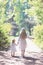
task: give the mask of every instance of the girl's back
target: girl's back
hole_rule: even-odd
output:
[[[26,46],[26,39],[27,35],[25,29],[23,28],[20,33],[19,40],[18,40],[20,48],[22,49],[20,50],[25,50]]]

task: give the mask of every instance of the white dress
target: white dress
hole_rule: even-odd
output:
[[[20,50],[25,50],[27,45],[26,40],[27,39],[22,39],[20,37],[18,41]]]
[[[16,51],[16,44],[14,43],[12,43],[11,47],[11,51],[14,52]]]

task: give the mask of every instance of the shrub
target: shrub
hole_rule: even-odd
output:
[[[39,46],[42,48],[43,48],[43,25],[38,25],[33,28],[33,32],[34,40],[37,44]]]
[[[9,33],[11,29],[11,26],[8,22],[7,24],[5,23],[1,25],[0,26],[0,47],[5,47],[5,48],[9,46],[10,40],[9,42],[9,37],[8,33]]]

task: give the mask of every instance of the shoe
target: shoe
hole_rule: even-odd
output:
[[[15,57],[13,55],[10,56]]]
[[[25,58],[25,56],[22,57]]]

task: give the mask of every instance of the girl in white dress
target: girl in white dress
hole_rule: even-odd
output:
[[[21,55],[23,58],[24,55],[27,44],[26,41],[27,36],[26,32],[24,28],[23,27],[20,33],[20,37],[19,35],[18,43],[21,51]]]
[[[15,56],[16,48],[16,46],[15,39],[12,40],[11,51],[11,56]]]

